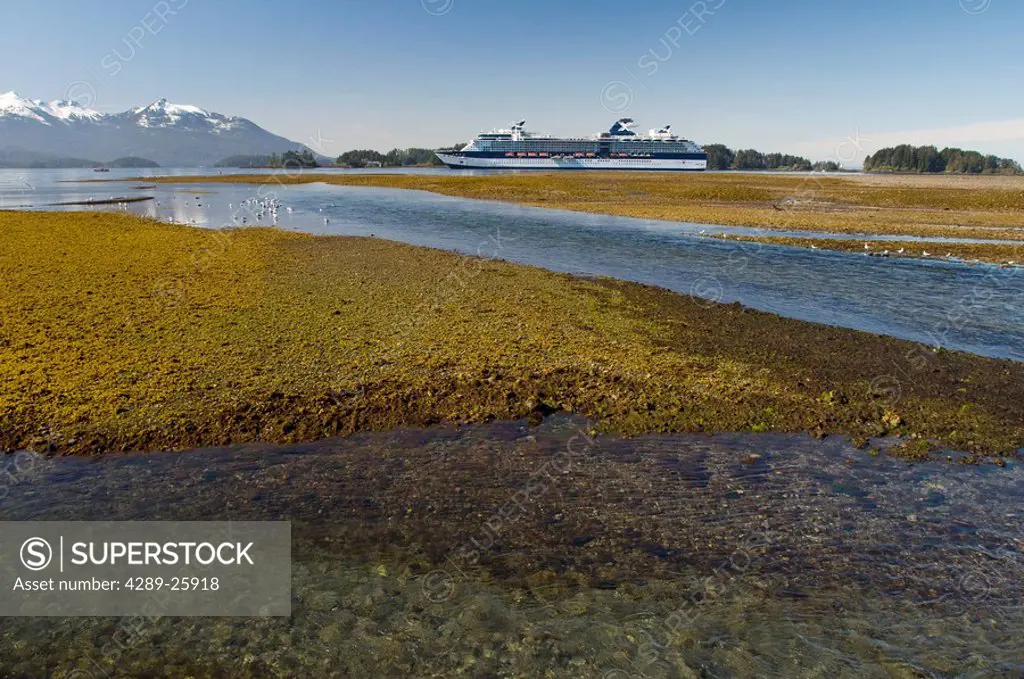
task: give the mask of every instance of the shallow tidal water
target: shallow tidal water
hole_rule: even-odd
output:
[[[1024,267],[1002,268],[936,259],[874,258],[861,254],[737,242],[708,236],[723,233],[763,233],[756,229],[636,219],[528,207],[395,189],[317,185],[257,186],[224,184],[148,185],[142,182],[82,183],[73,180],[96,178],[92,172],[76,170],[0,170],[0,208],[124,211],[166,221],[211,228],[274,225],[284,229],[321,234],[373,236],[524,263],[573,274],[607,276],[654,285],[716,301],[735,302],[788,317],[862,330],[993,357],[1024,360]],[[283,203],[276,220],[241,207],[245,200],[272,194]],[[92,201],[148,196],[153,200],[121,205],[89,205]],[[103,178],[138,176],[139,170],[114,170]],[[210,173],[210,169],[160,170],[158,174]],[[63,201],[86,204],[59,206]]]
[[[0,520],[290,520],[293,538],[293,615],[290,619],[162,618],[133,621],[103,618],[0,620],[0,677],[120,677],[428,676],[536,677],[1023,677],[1024,466],[963,466],[943,461],[912,463],[855,449],[840,439],[786,435],[646,436],[628,440],[590,435],[586,420],[559,415],[534,428],[520,422],[369,434],[302,445],[255,445],[187,452],[93,458],[7,458],[8,482],[0,504]]]

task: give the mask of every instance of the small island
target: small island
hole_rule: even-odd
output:
[[[29,151],[17,148],[0,149],[0,168],[46,169],[71,168],[159,168],[159,164],[149,159],[136,156],[129,156],[119,157],[107,162],[90,159],[67,156],[59,156]]]
[[[128,156],[115,159],[105,164],[106,167],[113,168],[160,168],[159,164],[149,159],[136,156]]]
[[[887,172],[933,174],[995,174],[1018,175],[1022,174],[1022,167],[1017,161],[1007,158],[1000,158],[994,155],[984,155],[977,151],[954,148],[945,148],[940,151],[934,146],[913,146],[905,143],[897,146],[884,148],[864,159],[864,170],[870,172]]]

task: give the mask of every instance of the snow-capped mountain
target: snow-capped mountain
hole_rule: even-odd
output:
[[[60,100],[47,103],[41,100],[29,100],[21,98],[14,92],[0,94],[0,116],[11,116],[38,121],[50,126],[55,122],[66,122],[78,120],[97,120],[104,115],[93,110],[79,106],[74,103]]]
[[[145,107],[136,107],[120,113],[103,113],[66,101],[29,100],[10,92],[0,95],[0,155],[5,151],[56,157],[93,159],[99,161],[128,156],[147,158],[165,167],[211,165],[229,156],[279,153],[298,148],[299,144],[273,134],[244,118],[219,114],[195,106],[174,104],[163,98]]]
[[[254,126],[251,122],[243,118],[226,116],[206,111],[194,106],[172,104],[165,99],[161,99],[148,106],[134,108],[124,114],[137,126],[148,128],[169,128],[207,130],[217,133],[238,129],[243,129],[246,124]]]

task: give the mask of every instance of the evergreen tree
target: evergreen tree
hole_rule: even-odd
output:
[[[725,170],[730,168],[733,164],[735,153],[723,144],[711,144],[703,147],[708,157],[708,169],[715,170]]]

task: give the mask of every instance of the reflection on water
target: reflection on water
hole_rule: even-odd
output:
[[[315,233],[374,236],[511,260],[576,274],[603,275],[655,285],[720,301],[735,301],[784,316],[869,331],[990,356],[1024,360],[1024,269],[966,265],[949,261],[873,258],[858,254],[743,243],[702,236],[700,231],[720,231],[723,227],[585,214],[447,197],[423,192],[374,188],[315,185],[286,186],[106,184],[56,183],[92,173],[68,170],[27,176],[39,196],[64,200],[106,199],[128,195],[152,195],[154,200],[105,208],[206,227],[266,225]],[[275,219],[269,211],[261,212],[245,199],[272,194],[283,203]]]
[[[777,435],[651,436],[628,440],[588,436],[584,420],[559,417],[532,429],[521,423],[495,423],[463,429],[408,430],[285,447],[260,446],[98,459],[28,459],[0,505],[0,520],[147,519],[290,520],[293,524],[293,617],[289,619],[151,619],[130,621],[114,619],[6,619],[0,628],[0,674],[7,676],[100,677],[167,676],[340,676],[763,677],[1020,677],[1024,671],[1021,598],[1024,587],[1023,467],[965,467],[943,463],[911,464],[853,449],[840,440]]]

